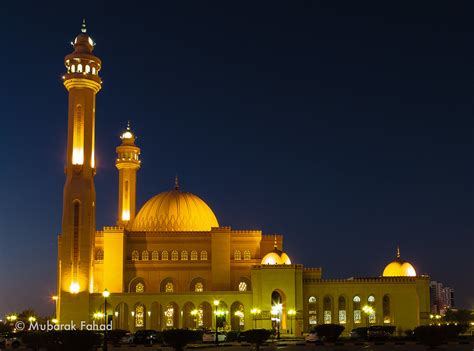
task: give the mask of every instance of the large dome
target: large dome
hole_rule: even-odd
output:
[[[216,217],[208,205],[199,197],[191,193],[181,191],[177,189],[161,193],[153,197],[144,204],[131,224],[127,229],[134,231],[210,231],[212,227],[218,227],[219,225]]]
[[[416,276],[416,272],[414,268],[411,263],[405,261],[400,258],[400,251],[397,247],[397,255],[396,259],[388,264],[385,268],[383,272],[383,277],[390,277],[394,276],[403,277],[411,277]]]

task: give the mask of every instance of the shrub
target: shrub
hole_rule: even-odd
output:
[[[448,341],[446,330],[439,326],[420,326],[414,329],[414,334],[416,338],[423,344],[430,347],[430,348],[434,348]]]
[[[322,324],[315,327],[314,330],[320,338],[321,338],[328,341],[335,341],[341,334],[345,328],[343,326],[335,324]]]
[[[244,334],[245,340],[255,346],[255,351],[259,351],[260,345],[266,341],[270,336],[271,334],[269,330],[263,329],[250,329],[252,330],[245,331]]]
[[[187,344],[191,342],[199,340],[199,331],[195,331],[186,329],[172,329],[163,331],[163,336],[164,342],[172,347],[177,351],[182,351]]]

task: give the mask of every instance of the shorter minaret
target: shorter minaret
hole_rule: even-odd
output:
[[[135,145],[135,136],[130,127],[130,123],[129,121],[127,127],[121,136],[122,144],[116,148],[117,157],[116,162],[116,166],[119,172],[118,212],[118,225],[125,227],[130,221],[134,219],[136,211],[136,173],[140,167],[141,161],[139,160],[140,148]]]

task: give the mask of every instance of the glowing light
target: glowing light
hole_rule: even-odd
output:
[[[130,211],[128,210],[123,210],[122,213],[122,220],[125,221],[129,221],[130,219]]]
[[[133,138],[133,134],[129,131],[126,131],[122,134],[121,139],[131,139]]]
[[[51,320],[53,324],[58,324],[59,322],[59,320],[54,318],[54,319]]]
[[[119,312],[117,311],[114,312],[115,317],[118,317],[119,316]]]
[[[110,292],[106,289],[105,289],[102,294],[104,298],[108,298],[110,296]]]
[[[32,316],[31,315],[28,319],[29,322],[32,323],[36,321],[36,318]]]
[[[83,148],[74,148],[73,150],[73,154],[72,161],[73,165],[82,165],[84,161],[84,155]]]
[[[214,306],[218,306],[220,303],[220,301],[218,300],[214,300],[213,302]]]
[[[252,308],[250,312],[251,312],[252,315],[256,315],[261,313],[261,310],[257,308]]]
[[[13,322],[17,320],[17,316],[13,314],[8,316],[5,318],[9,321],[12,321]]]
[[[95,168],[95,159],[94,150],[92,150],[91,159],[91,168]]]
[[[75,282],[72,282],[70,285],[69,290],[71,294],[75,294],[79,293],[80,289],[79,283]]]
[[[197,315],[199,311],[196,309],[193,310],[189,313],[193,316],[196,316]]]
[[[292,316],[296,315],[296,310],[292,309],[291,309],[289,310],[288,311],[288,315]]]
[[[269,257],[265,260],[264,264],[271,265],[275,265],[276,263],[275,259],[273,257]]]
[[[52,295],[52,300],[56,301],[60,298],[56,295],[54,295],[53,297]]]

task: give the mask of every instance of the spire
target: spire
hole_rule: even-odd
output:
[[[400,248],[398,244],[397,247],[397,259],[400,259]]]
[[[274,238],[274,249],[278,249],[277,240],[277,236],[275,233]]]
[[[126,131],[130,131],[131,129],[131,125],[130,127],[131,123],[130,125],[130,120],[128,120],[126,129],[128,130]]]
[[[84,33],[88,32],[87,31],[86,25],[86,21],[84,17],[83,19],[81,28],[81,32]]]
[[[178,175],[176,175],[175,178],[175,190],[179,190],[179,182]]]

